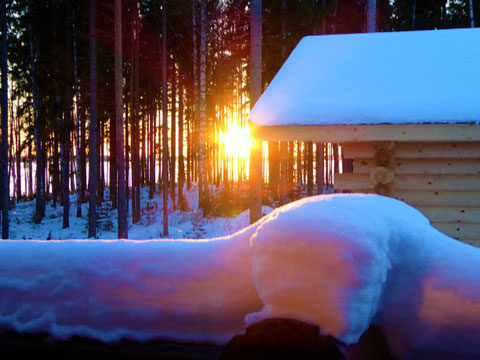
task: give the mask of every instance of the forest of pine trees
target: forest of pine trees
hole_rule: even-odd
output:
[[[118,213],[118,238],[128,238],[127,216],[136,224],[141,218],[140,190],[148,186],[150,198],[160,192],[178,208],[189,208],[183,191],[197,185],[199,193],[199,205],[204,214],[229,215],[220,207],[226,197],[235,198],[236,206],[248,208],[249,155],[240,155],[238,148],[229,148],[232,139],[246,132],[249,111],[299,40],[306,35],[471,27],[480,25],[480,0],[262,0],[10,0],[1,0],[1,174],[2,238],[8,238],[8,213],[19,201],[35,201],[34,221],[38,223],[45,217],[45,206],[63,207],[63,227],[69,227],[69,205],[75,206],[77,217],[83,216],[81,204],[89,203],[88,236],[96,237],[97,208],[107,200]],[[280,143],[264,143],[263,192],[252,195],[255,200],[275,205],[282,204],[301,196],[324,192],[332,183],[335,170],[349,171],[351,164],[342,161],[338,145],[296,142]],[[168,211],[164,201],[164,236],[168,235]],[[210,186],[222,187],[219,200],[209,190]],[[68,200],[75,193],[75,204]],[[258,156],[259,147],[251,153]]]

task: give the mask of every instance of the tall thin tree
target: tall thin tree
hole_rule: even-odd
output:
[[[262,0],[251,0],[251,10],[250,39],[251,43],[250,62],[250,106],[253,107],[261,94],[261,75],[262,53]],[[250,162],[250,224],[260,219],[262,212],[261,208],[262,202],[262,192],[261,188],[262,184],[262,145],[260,141],[255,141],[251,149]]]
[[[96,0],[89,0],[90,34],[90,61],[89,65],[90,77],[90,124],[89,147],[89,192],[90,196],[89,203],[89,212],[88,237],[96,237],[96,219],[97,181],[99,170],[98,164],[97,133],[98,129],[97,122],[97,69],[96,28],[96,13],[97,11]]]
[[[9,203],[9,187],[8,164],[8,68],[7,57],[8,53],[7,46],[7,15],[6,0],[1,0],[1,65],[1,120],[2,142],[2,163],[2,197],[1,201],[2,213],[2,239],[8,239],[9,235],[9,221],[8,217]]]
[[[116,126],[117,174],[118,172],[117,181],[118,186],[117,197],[118,205],[117,209],[118,213],[118,239],[124,239],[128,238],[128,233],[126,201],[124,158],[124,143],[123,120],[123,84],[122,61],[122,0],[115,0],[115,102]]]
[[[473,28],[475,27],[474,13],[473,0],[469,0],[469,7],[470,23],[470,27]]]
[[[77,33],[75,25],[75,20],[72,24],[73,30],[73,62],[74,80],[75,102],[76,109],[75,114],[75,134],[76,156],[76,165],[77,169],[76,178],[76,216],[81,218],[82,214],[82,206],[81,208],[82,200],[82,174],[81,153],[80,134],[81,130],[80,121],[80,94],[79,90],[78,67],[77,40]]]
[[[367,32],[376,32],[376,0],[368,0],[367,3]]]
[[[162,5],[162,111],[162,132],[163,154],[162,160],[163,204],[163,235],[164,237],[168,236],[168,185],[168,115],[167,86],[167,51],[166,30],[167,28],[166,23],[167,19],[166,12],[166,0],[162,0]]]
[[[199,53],[200,57],[199,74],[200,78],[199,85],[199,113],[198,136],[198,152],[197,156],[198,160],[198,188],[199,208],[201,208],[204,216],[207,214],[209,197],[208,193],[207,174],[207,168],[206,155],[207,151],[206,146],[206,67],[206,1],[200,1],[200,20],[199,24],[200,34],[200,46]]]

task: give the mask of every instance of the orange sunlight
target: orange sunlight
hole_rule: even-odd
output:
[[[228,169],[229,174],[228,178],[234,181],[240,181],[248,178],[248,173],[250,150],[252,142],[248,125],[241,126],[238,122],[231,122],[225,132],[221,131],[219,137],[220,144],[224,157],[227,161],[229,170]]]

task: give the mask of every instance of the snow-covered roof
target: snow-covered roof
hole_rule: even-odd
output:
[[[465,29],[313,36],[303,38],[274,78],[251,112],[250,121],[257,126],[310,125],[406,124],[423,123],[480,123],[480,29]]]

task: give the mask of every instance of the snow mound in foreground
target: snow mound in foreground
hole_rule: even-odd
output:
[[[199,240],[109,241],[30,241],[0,241],[0,329],[12,329],[19,332],[47,332],[60,339],[67,339],[75,335],[88,337],[111,343],[126,339],[141,341],[164,339],[179,341],[225,343],[234,335],[243,331],[245,315],[261,307],[251,276],[252,260],[249,238],[253,228],[248,228],[232,237],[219,238],[207,241]]]
[[[231,236],[204,241],[160,240],[142,242],[134,241],[0,241],[0,329],[11,329],[21,332],[47,332],[63,340],[76,334],[111,342],[126,338],[142,341],[157,339],[226,343],[233,335],[243,332],[245,325],[270,317],[292,318],[318,325],[322,333],[332,335],[346,344],[353,344],[372,323],[382,329],[394,356],[400,359],[419,358],[480,358],[480,302],[480,250],[452,239],[435,230],[420,212],[400,201],[375,195],[330,195],[303,199],[275,210],[255,224]]]
[[[264,305],[261,310],[246,317],[247,324],[271,317],[288,317],[318,325],[322,332],[333,336],[347,344],[355,343],[371,324],[381,327],[394,356],[399,359],[422,358],[480,358],[480,278],[478,274],[480,263],[480,249],[456,241],[435,230],[420,212],[404,203],[393,199],[374,195],[338,195],[308,198],[277,209],[264,219],[251,239],[253,250],[253,276],[257,292]]]

